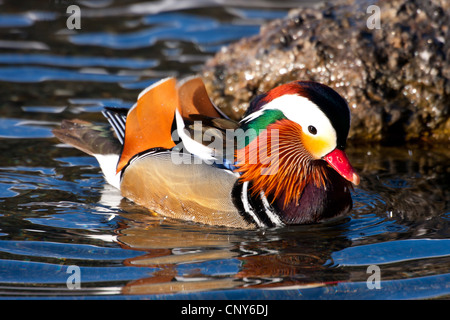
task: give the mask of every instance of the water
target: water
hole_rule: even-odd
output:
[[[253,231],[245,231],[208,227],[151,216],[143,209],[124,199],[104,181],[96,161],[76,150],[62,145],[53,137],[51,130],[65,118],[79,118],[91,121],[104,121],[99,112],[104,106],[131,106],[141,89],[166,76],[183,77],[194,73],[223,45],[257,32],[262,22],[286,15],[287,7],[302,4],[294,1],[280,7],[276,1],[236,1],[226,6],[204,1],[155,1],[146,3],[131,1],[79,1],[82,12],[81,30],[67,30],[66,23],[68,2],[55,0],[39,5],[31,1],[3,1],[0,5],[0,220],[0,297],[136,298],[217,299],[417,299],[450,297],[450,267],[449,152],[447,148],[413,145],[388,147],[349,144],[348,155],[363,180],[354,191],[355,208],[349,216],[317,225]],[[367,272],[371,265],[377,266],[380,273]]]

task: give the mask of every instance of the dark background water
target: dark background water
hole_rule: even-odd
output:
[[[105,121],[99,112],[105,106],[131,106],[142,89],[164,77],[193,75],[223,45],[257,33],[262,22],[285,16],[290,7],[305,5],[306,1],[225,1],[157,1],[144,2],[130,1],[4,1],[0,5],[0,297],[76,297],[109,298],[115,297],[201,299],[414,299],[450,297],[450,269],[449,150],[445,146],[415,145],[390,146],[349,144],[348,155],[363,179],[354,192],[355,208],[349,216],[317,225],[254,231],[243,231],[203,226],[152,216],[145,210],[121,198],[117,192],[106,184],[95,160],[58,142],[50,131],[66,118],[79,118],[91,121]],[[81,9],[81,30],[68,30],[66,8],[77,3]],[[380,267],[380,290],[367,285],[371,264]],[[79,268],[80,288],[72,288],[72,266]]]

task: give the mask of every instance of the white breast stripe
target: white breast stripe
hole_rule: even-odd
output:
[[[269,218],[274,225],[278,227],[285,226],[285,225],[281,220],[278,215],[274,212],[269,203],[265,195],[263,190],[261,190],[260,193],[260,197],[264,206],[264,208],[268,218]]]
[[[258,226],[258,227],[263,228],[261,227],[266,227],[262,221],[258,218],[250,204],[248,200],[248,181],[247,181],[243,183],[242,187],[241,200],[243,204],[245,212],[250,215]]]

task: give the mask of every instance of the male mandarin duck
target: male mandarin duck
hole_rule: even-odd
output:
[[[130,109],[106,108],[103,112],[112,127],[96,125],[80,120],[66,120],[53,132],[60,140],[96,157],[107,181],[120,190],[123,196],[163,216],[211,225],[250,229],[314,223],[348,212],[352,208],[351,187],[359,183],[359,177],[350,164],[344,150],[350,125],[350,112],[346,102],[337,92],[325,85],[309,81],[297,81],[281,85],[254,99],[240,122],[232,121],[209,100],[203,81],[194,76],[178,83],[173,77],[161,80],[140,93],[137,103]]]

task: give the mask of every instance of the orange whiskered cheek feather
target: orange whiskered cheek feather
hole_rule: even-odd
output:
[[[281,190],[277,192],[280,175],[283,175],[279,166],[280,162],[279,151],[279,130],[262,130],[258,136],[245,147],[236,151],[237,172],[241,173],[240,182],[252,182],[252,192],[254,196],[261,191],[259,190],[264,190],[266,194],[274,193],[278,194]]]
[[[263,130],[258,137],[253,140],[245,147],[236,151],[236,161],[238,164],[238,169],[235,171],[243,173],[241,177],[244,181],[256,180],[261,176],[269,176],[274,175],[278,172],[279,157],[278,153],[279,149],[278,142],[278,132],[269,131],[275,134],[268,134],[268,130]]]
[[[285,206],[292,201],[298,202],[300,195],[306,184],[312,182],[319,187],[324,185],[326,177],[325,173],[321,167],[314,167],[311,165],[312,157],[305,149],[300,138],[301,128],[297,123],[285,119],[277,121],[275,124],[270,125],[267,130],[262,131],[257,138],[252,141],[244,148],[237,151],[236,156],[237,167],[236,172],[241,173],[240,182],[252,182],[252,191],[254,196],[262,190],[267,196],[272,195],[272,201],[284,194],[284,204]]]

